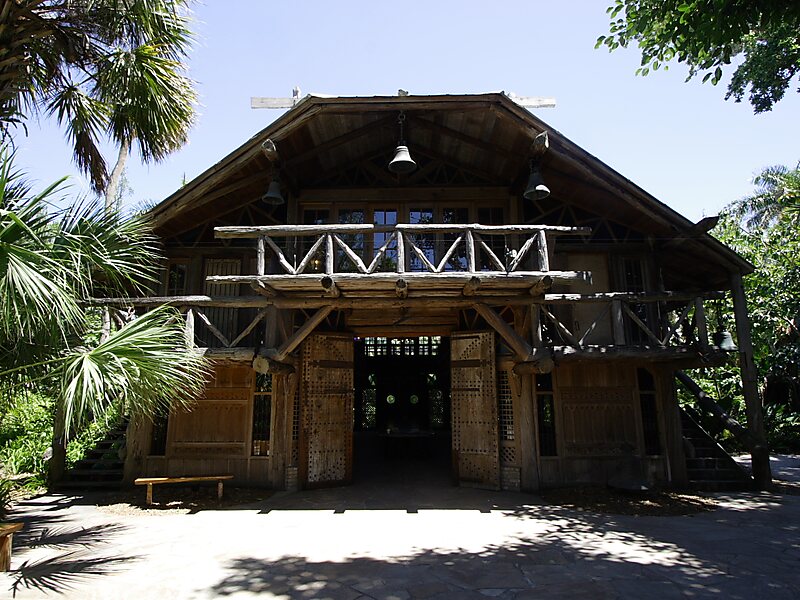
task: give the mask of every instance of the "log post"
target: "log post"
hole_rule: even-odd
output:
[[[697,298],[694,300],[695,310],[695,319],[697,330],[698,342],[700,347],[703,352],[707,352],[709,348],[708,328],[707,323],[703,300],[702,298]]]
[[[397,273],[401,273],[401,274],[405,272],[405,243],[404,236],[403,232],[398,230],[396,238],[397,246]]]
[[[747,426],[753,440],[751,447],[752,471],[756,486],[760,489],[769,489],[772,484],[772,479],[769,458],[769,452],[765,436],[762,406],[757,383],[757,373],[754,361],[750,325],[741,273],[733,273],[731,277],[732,293],[736,326],[742,382],[747,418]]]
[[[467,271],[471,273],[476,273],[476,252],[474,238],[473,234],[471,230],[467,230],[465,236],[465,241],[467,256]]]
[[[325,235],[326,245],[326,252],[325,273],[328,275],[332,275],[334,272],[334,264],[335,258],[333,240],[331,233]]]
[[[130,486],[136,478],[144,475],[145,459],[149,450],[149,443],[152,431],[152,421],[140,415],[138,416],[131,416],[126,431],[126,437],[125,458],[123,472],[123,483]]]
[[[550,270],[548,246],[546,234],[544,230],[540,230],[537,235],[537,243],[538,257],[539,271],[546,272]]]
[[[408,298],[408,284],[404,279],[400,278],[395,282],[395,293],[398,298],[403,299]]]
[[[269,482],[274,489],[283,489],[285,485],[285,471],[291,456],[290,433],[287,437],[287,430],[291,432],[291,417],[286,409],[286,402],[288,395],[286,391],[289,375],[285,373],[273,375],[272,386],[273,391],[270,430],[270,465]]]
[[[259,236],[257,240],[257,274],[261,276],[266,274],[266,242],[264,236]]]
[[[623,318],[623,308],[621,300],[612,300],[611,305],[611,311],[613,326],[613,337],[615,345],[625,345],[625,330]]]

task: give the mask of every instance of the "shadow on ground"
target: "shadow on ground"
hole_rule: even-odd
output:
[[[63,517],[50,515],[25,518],[26,527],[14,537],[14,545],[17,550],[34,550],[38,548],[54,549],[59,551],[58,555],[26,560],[10,573],[11,581],[10,590],[14,596],[22,589],[34,589],[45,592],[64,593],[96,577],[114,572],[124,564],[139,558],[135,556],[123,556],[115,554],[113,544],[121,533],[126,531],[127,527],[111,523],[82,527],[63,523]],[[65,502],[56,502],[55,506],[63,509],[70,505]]]

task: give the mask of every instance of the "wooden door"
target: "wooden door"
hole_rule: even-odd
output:
[[[300,452],[299,477],[302,486],[308,488],[349,484],[352,479],[353,442],[353,409],[354,395],[353,372],[353,338],[337,335],[313,334],[306,339],[303,347],[301,401]]]
[[[451,338],[451,378],[452,442],[454,469],[460,485],[490,489],[500,489],[499,466],[497,388],[496,384],[494,338],[493,332],[466,332],[453,334]]]

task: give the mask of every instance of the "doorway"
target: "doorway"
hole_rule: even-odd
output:
[[[420,336],[402,338],[380,337],[355,338],[354,343],[354,375],[355,391],[354,414],[354,477],[356,481],[384,482],[417,484],[421,483],[448,484],[452,482],[451,465],[450,347],[449,338],[441,336]]]

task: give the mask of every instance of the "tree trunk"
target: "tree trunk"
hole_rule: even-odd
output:
[[[120,145],[117,160],[111,172],[105,194],[105,206],[106,212],[112,212],[120,209],[120,203],[117,198],[119,183],[129,155],[130,142],[124,139]]]
[[[52,489],[54,485],[63,480],[66,468],[66,440],[64,424],[64,412],[63,407],[59,404],[56,409],[53,426],[53,436],[51,448],[52,454],[49,463],[48,476],[47,478],[48,488]]]
[[[750,447],[752,460],[752,471],[756,486],[760,489],[769,489],[772,484],[772,480],[768,448],[765,436],[762,405],[758,389],[756,368],[754,362],[749,318],[747,310],[746,298],[740,273],[734,273],[731,278],[733,299],[740,359],[740,365],[747,418],[747,426],[753,440]]]

